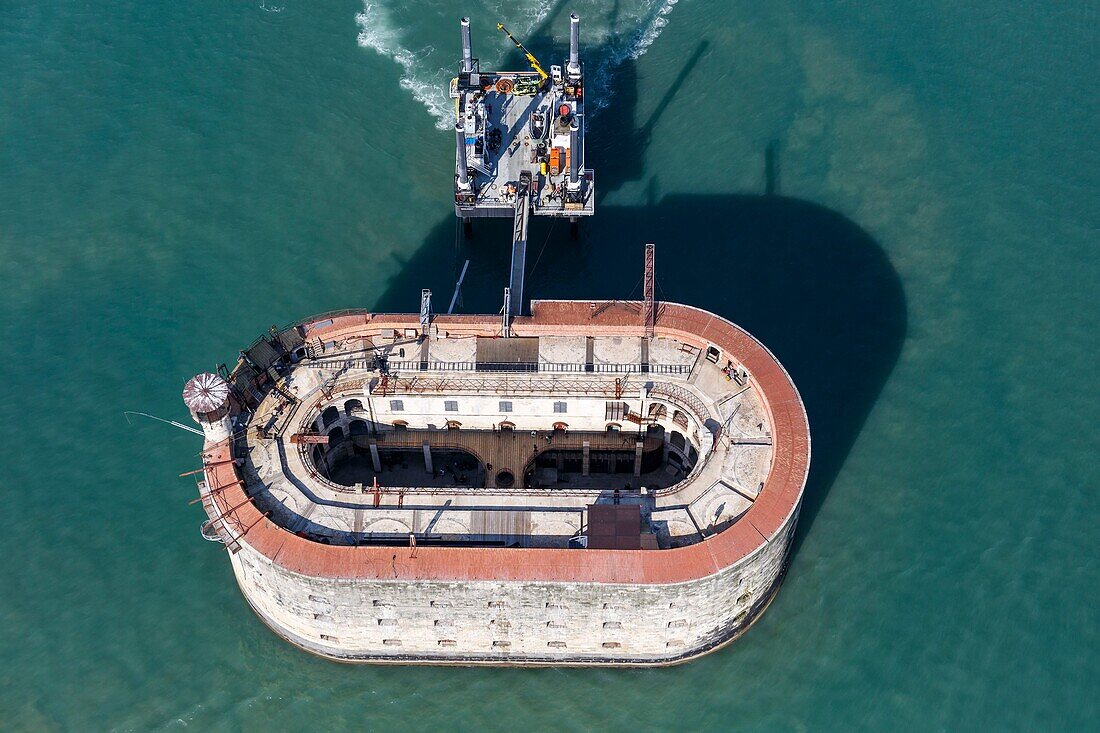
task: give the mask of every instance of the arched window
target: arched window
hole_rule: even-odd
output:
[[[503,431],[506,430],[510,431],[515,429],[515,424],[509,421],[503,421],[499,423],[499,429]]]
[[[659,402],[655,402],[650,404],[648,412],[649,417],[654,420],[659,420],[666,419],[667,415],[667,409],[665,405]]]
[[[360,435],[364,435],[368,434],[368,429],[367,424],[365,421],[357,419],[352,421],[349,426],[349,434],[353,436]]]
[[[618,433],[621,429],[621,424],[616,422],[607,423],[605,430],[609,433]]]
[[[461,422],[453,420],[446,421],[446,429],[451,430],[456,430],[461,428]]]
[[[683,451],[686,444],[686,440],[684,435],[677,431],[673,431],[670,436],[670,445],[678,450]]]
[[[679,410],[675,410],[673,416],[673,422],[682,428],[686,429],[689,424],[687,415],[683,412]]]
[[[335,406],[330,406],[323,411],[321,417],[323,425],[326,428],[338,419],[339,415],[339,409]]]
[[[331,447],[340,444],[344,438],[344,431],[339,427],[335,427],[328,432],[329,440],[329,446]]]
[[[563,432],[567,431],[568,427],[566,423],[562,422],[555,422],[553,425],[553,430]]]
[[[395,431],[403,431],[408,429],[408,425],[407,421],[401,420],[395,420],[391,423]]]
[[[358,399],[349,399],[344,404],[344,410],[345,414],[350,416],[355,412],[359,412],[363,411],[363,403]]]

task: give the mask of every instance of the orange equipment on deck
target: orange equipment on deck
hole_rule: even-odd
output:
[[[551,148],[549,156],[549,163],[550,175],[553,176],[559,175],[566,161],[565,151],[563,147],[558,146]]]

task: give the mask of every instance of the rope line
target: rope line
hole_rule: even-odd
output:
[[[552,234],[557,222],[556,217],[552,222],[549,230],[534,264],[531,269],[529,275],[533,275],[545,250],[550,237]]]

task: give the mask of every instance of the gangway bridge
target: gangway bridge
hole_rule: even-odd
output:
[[[523,292],[526,264],[526,254],[528,235],[528,225],[530,213],[530,174],[525,170],[521,175],[520,187],[523,192],[517,198],[514,215],[511,262],[508,312],[512,314],[519,314],[523,306]]]

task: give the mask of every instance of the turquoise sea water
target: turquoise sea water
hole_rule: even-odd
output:
[[[1100,602],[1097,331],[1100,134],[1100,12],[1090,3],[739,2],[603,0],[556,7],[546,3],[263,0],[244,3],[38,3],[15,0],[0,5],[0,327],[6,350],[0,404],[0,487],[8,517],[0,542],[0,730],[1010,730],[1097,729]],[[126,424],[124,409],[183,419],[179,390],[190,375],[227,359],[268,325],[343,306],[415,310],[421,286],[448,300],[457,265],[472,258],[462,310],[495,312],[507,266],[507,227],[480,226],[473,242],[458,243],[448,202],[453,139],[439,128],[448,103],[441,91],[458,57],[456,17],[473,15],[475,52],[487,63],[517,62],[492,26],[502,18],[541,55],[564,53],[568,11],[584,15],[585,60],[600,112],[590,118],[589,158],[601,182],[600,212],[576,241],[540,222],[533,230],[531,296],[628,297],[640,276],[642,243],[657,242],[659,296],[712,309],[756,332],[790,369],[810,409],[815,461],[790,571],[775,604],[742,641],[694,663],[665,671],[348,668],[310,657],[277,640],[246,608],[224,554],[199,538],[193,481],[175,476],[198,465],[196,437],[153,422]]]

